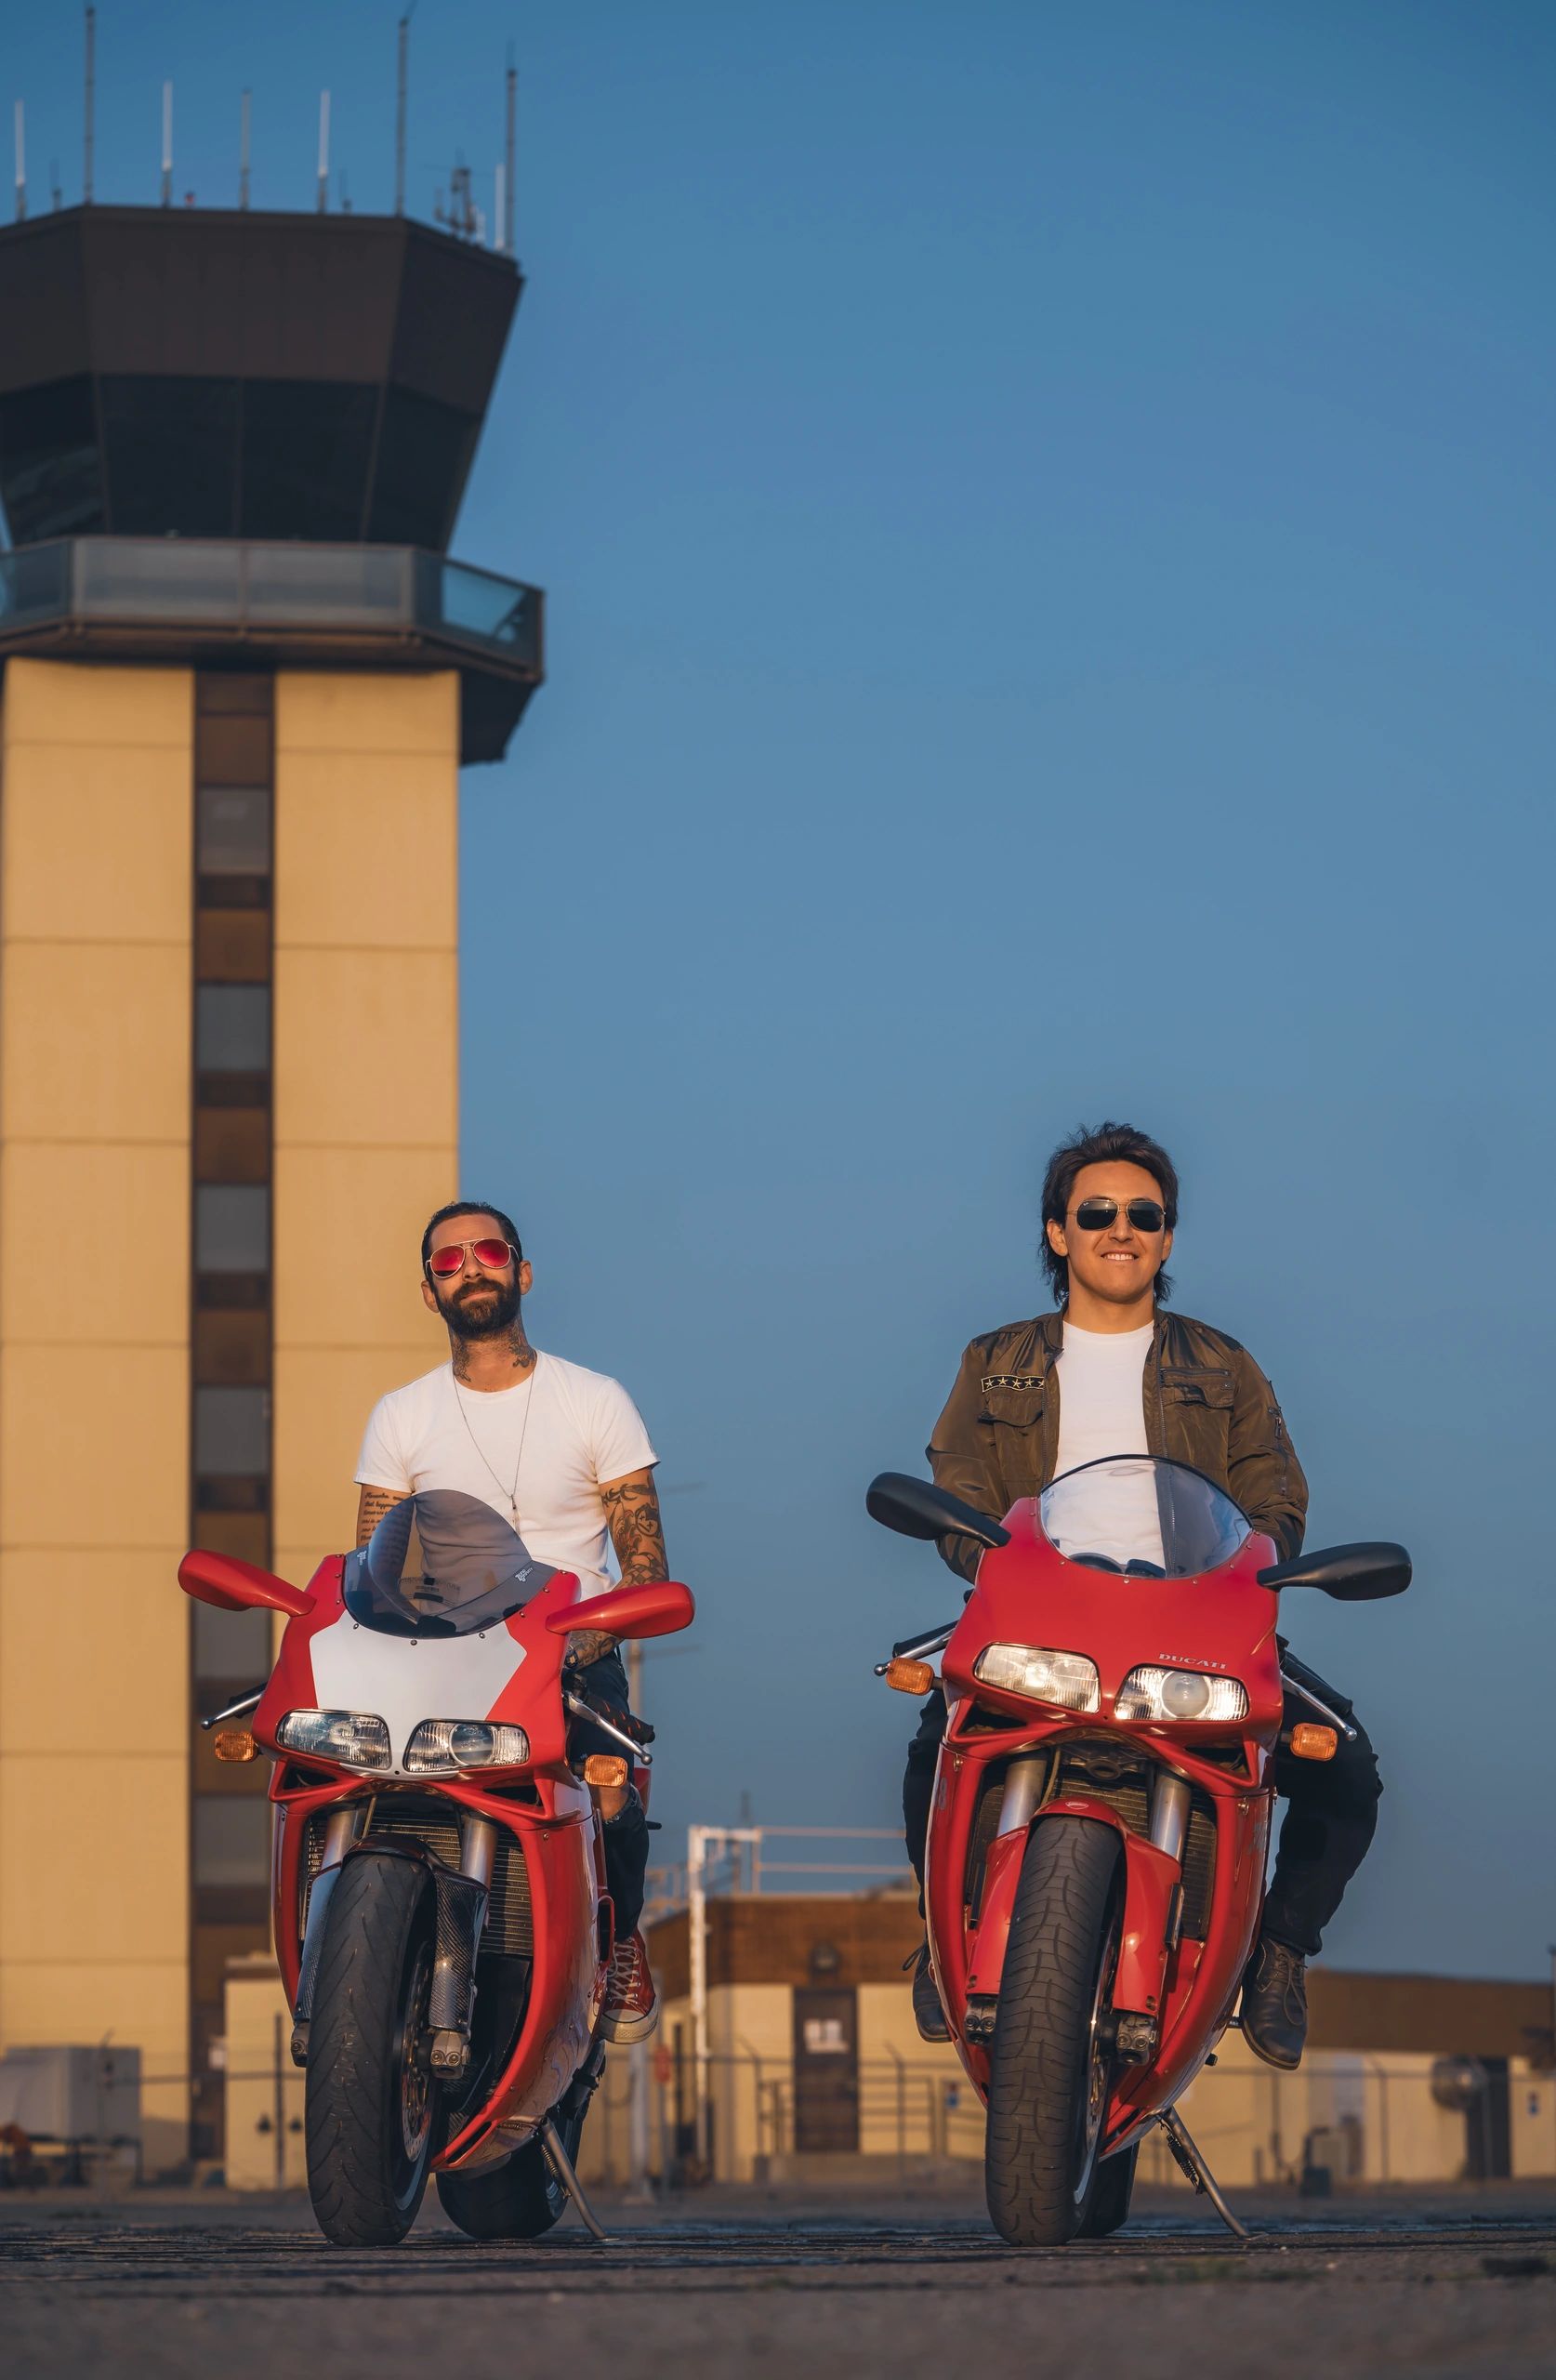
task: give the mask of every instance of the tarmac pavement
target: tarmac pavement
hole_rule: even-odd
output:
[[[970,2193],[840,2198],[710,2189],[644,2207],[599,2199],[611,2242],[597,2247],[572,2216],[538,2244],[490,2246],[464,2241],[432,2206],[399,2250],[339,2251],[320,2240],[304,2199],[147,2191],[106,2202],[59,2190],[0,2197],[0,2360],[8,2375],[106,2374],[129,2380],[271,2380],[277,2374],[430,2371],[440,2380],[530,2373],[710,2380],[747,2373],[846,2380],[878,2373],[901,2380],[1115,2376],[1134,2361],[1157,2380],[1241,2380],[1241,2375],[1430,2375],[1430,2380],[1549,2380],[1556,2368],[1556,2185],[1342,2193],[1327,2202],[1238,2192],[1235,2211],[1259,2232],[1244,2247],[1188,2194],[1141,2190],[1130,2225],[1112,2241],[1019,2253],[1002,2245]]]

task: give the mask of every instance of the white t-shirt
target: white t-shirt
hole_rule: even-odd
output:
[[[1056,1363],[1060,1392],[1060,1432],[1056,1476],[1111,1456],[1148,1453],[1143,1404],[1143,1369],[1154,1336],[1154,1324],[1116,1335],[1088,1331],[1065,1321],[1062,1352]],[[1123,1563],[1134,1557],[1162,1566],[1163,1554],[1154,1484],[1150,1474],[1129,1474],[1102,1471],[1095,1474],[1094,1503],[1079,1486],[1066,1501],[1066,1551],[1095,1551]],[[1079,1511],[1087,1516],[1077,1529]]]
[[[609,1531],[599,1485],[658,1463],[636,1405],[615,1380],[539,1351],[531,1375],[510,1389],[487,1394],[459,1386],[449,1363],[381,1398],[368,1420],[355,1476],[358,1484],[401,1493],[453,1488],[483,1501],[517,1527],[529,1552],[540,1561],[576,1572],[586,1594],[608,1586]]]

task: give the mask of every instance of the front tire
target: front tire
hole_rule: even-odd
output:
[[[430,1878],[418,1862],[361,1853],[348,1860],[331,1897],[315,1993],[306,2072],[306,2139],[310,2193],[319,2227],[332,2243],[347,2246],[395,2245],[410,2230],[423,2200],[432,2150],[436,2111],[427,2022],[435,1938],[435,1898]]]
[[[1099,2180],[1098,2149],[1114,2070],[1107,2021],[1121,1929],[1121,1844],[1114,1828],[1085,1818],[1057,1818],[1038,1823],[1029,1839],[1016,1892],[992,2047],[985,2159],[986,2197],[991,2219],[1005,2241],[1019,2246],[1062,2245],[1087,2227]]]
[[[442,2207],[457,2228],[476,2240],[527,2240],[541,2237],[559,2222],[567,2206],[567,2196],[552,2172],[537,2135],[500,2165],[467,2175],[455,2171],[437,2175],[435,2183]],[[557,2119],[557,2128],[571,2162],[576,2158],[586,2110],[581,2108],[575,2115]]]

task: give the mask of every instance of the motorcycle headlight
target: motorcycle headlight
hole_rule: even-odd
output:
[[[320,1757],[340,1765],[368,1770],[389,1769],[390,1763],[390,1740],[385,1719],[375,1714],[328,1710],[297,1710],[285,1714],[275,1731],[279,1746],[300,1755]]]
[[[478,1767],[522,1764],[529,1759],[529,1742],[525,1731],[517,1726],[481,1722],[427,1719],[415,1727],[407,1745],[403,1765],[408,1774],[445,1773]]]
[[[1249,1701],[1244,1685],[1234,1678],[1186,1670],[1142,1664],[1130,1671],[1118,1693],[1114,1708],[1120,1719],[1220,1723],[1238,1721],[1246,1715]]]
[[[1100,1706],[1100,1679],[1096,1665],[1088,1658],[1074,1653],[1007,1644],[987,1646],[974,1662],[974,1677],[1001,1689],[1079,1712],[1096,1712]]]

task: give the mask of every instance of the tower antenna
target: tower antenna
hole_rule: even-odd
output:
[[[516,103],[517,73],[510,44],[506,76],[506,126],[505,167],[500,224],[500,240],[505,251],[511,256],[515,249],[514,216],[516,159]]]
[[[398,35],[396,138],[395,150],[395,213],[397,217],[404,214],[405,190],[405,164],[408,71],[408,33],[415,3],[412,3],[399,20]]]
[[[25,220],[26,214],[24,102],[19,99],[15,103],[16,209],[16,220]]]
[[[330,92],[326,89],[321,92],[319,132],[317,209],[320,214],[327,212],[328,158],[330,107]]]
[[[170,206],[172,194],[173,85],[171,80],[165,80],[163,86],[163,126],[161,205],[165,207]]]
[[[241,107],[239,209],[246,212],[250,203],[251,117],[251,91],[246,88],[242,92]]]
[[[85,10],[85,99],[84,121],[84,205],[89,205],[93,203],[94,186],[95,43],[96,7],[87,6]]]

